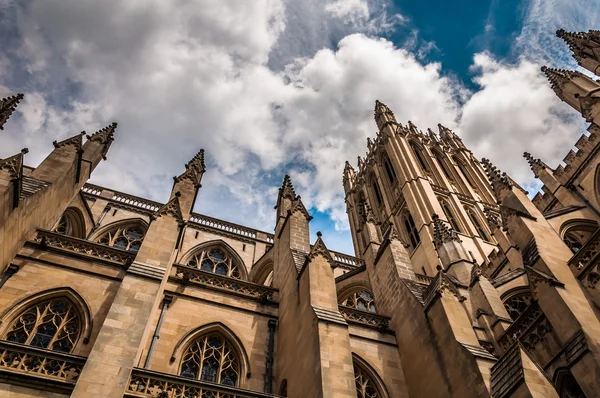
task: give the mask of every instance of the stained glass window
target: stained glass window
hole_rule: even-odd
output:
[[[241,277],[239,266],[225,251],[219,248],[213,248],[204,250],[196,254],[190,259],[188,260],[187,265],[200,269],[200,270],[234,278],[240,279]]]
[[[218,333],[210,333],[199,338],[190,344],[183,356],[180,373],[181,376],[229,386],[236,386],[239,378],[239,365],[237,357],[231,345]]]
[[[136,252],[140,249],[145,233],[139,226],[129,226],[127,227],[118,227],[107,232],[98,239],[98,242],[110,246],[120,249]]]
[[[365,290],[357,291],[350,295],[343,301],[343,305],[347,307],[358,309],[358,310],[376,313],[376,309],[375,302],[371,293]]]

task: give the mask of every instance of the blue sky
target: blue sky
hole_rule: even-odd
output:
[[[195,211],[269,231],[273,229],[275,196],[284,174],[289,174],[314,217],[310,227],[313,235],[320,229],[329,248],[351,253],[352,249],[344,207],[341,177],[344,162],[364,153],[366,138],[376,133],[372,115],[375,98],[391,106],[400,122],[411,120],[423,129],[442,123],[456,130],[478,157],[488,157],[523,184],[534,189],[537,185],[520,154],[526,149],[555,167],[585,128],[582,119],[556,98],[538,69],[543,63],[558,67],[576,68],[564,44],[553,36],[556,29],[585,30],[599,27],[597,0],[470,0],[466,1],[366,0],[256,0],[248,3],[231,0],[148,1],[0,0],[0,94],[24,92],[26,97],[2,134],[0,157],[10,156],[26,145],[30,150],[25,162],[36,166],[51,149],[51,142],[84,130],[94,131],[114,121],[120,122],[117,137],[106,162],[93,174],[92,182],[160,201],[167,199],[173,177],[201,146],[206,149],[208,168]]]

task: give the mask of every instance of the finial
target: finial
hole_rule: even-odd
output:
[[[24,148],[19,151],[23,154],[25,154],[29,153],[29,149],[28,148]]]
[[[175,197],[179,197],[181,196],[181,192],[180,191],[176,191],[174,194]]]
[[[441,220],[437,214],[432,215],[434,230],[434,243],[436,247],[446,242],[452,241],[456,241],[461,242],[461,241],[456,231],[449,227],[445,222]]]
[[[284,177],[283,183],[281,189],[280,187],[280,192],[282,197],[287,197],[293,200],[297,198],[290,176],[286,174]]]
[[[317,231],[317,232],[316,234],[319,239],[320,237],[321,239],[322,235],[321,231]]]
[[[18,94],[1,99],[0,100],[0,130],[3,130],[3,126],[12,114],[16,108],[19,103],[24,97],[23,93],[18,93]]]

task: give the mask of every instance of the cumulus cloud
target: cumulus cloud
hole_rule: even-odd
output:
[[[281,0],[229,1],[147,1],[143,2],[59,0],[34,0],[0,10],[7,17],[0,27],[0,35],[10,44],[0,49],[0,84],[15,91],[25,91],[26,97],[4,132],[1,157],[29,145],[28,163],[36,165],[51,148],[51,141],[118,121],[120,126],[106,162],[94,173],[93,182],[158,200],[166,200],[173,176],[181,172],[184,164],[201,146],[206,149],[208,168],[195,210],[266,230],[272,229],[274,218],[272,208],[283,173],[289,173],[307,205],[330,216],[339,230],[347,227],[341,182],[342,163],[364,153],[366,136],[374,136],[376,127],[372,117],[375,98],[388,104],[402,123],[411,120],[423,129],[442,123],[458,130],[478,156],[488,156],[518,178],[525,178],[523,164],[515,161],[525,149],[554,158],[572,142],[578,123],[571,112],[555,98],[534,62],[523,60],[511,66],[482,53],[474,58],[473,73],[480,90],[472,93],[442,71],[439,63],[424,63],[421,56],[376,36],[404,20],[401,16],[389,14],[386,0],[285,1]]]

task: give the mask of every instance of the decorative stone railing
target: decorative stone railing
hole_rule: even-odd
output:
[[[416,278],[417,281],[423,283],[427,284],[429,285],[433,279],[433,277],[421,274],[415,274]]]
[[[375,327],[381,331],[387,331],[389,327],[389,322],[390,318],[382,315],[377,314],[359,310],[352,308],[339,305],[339,311],[347,321],[354,322],[371,327]]]
[[[254,240],[262,240],[273,245],[274,239],[273,235],[260,231],[233,223],[221,220],[200,214],[195,213],[190,216],[190,222],[196,224],[201,227],[207,227]]]
[[[515,342],[524,338],[528,332],[537,326],[545,317],[538,305],[534,300],[504,333],[500,338],[498,342],[502,349],[506,350]]]
[[[54,387],[62,387],[58,390],[71,390],[78,378],[87,358],[82,357],[15,343],[4,341],[0,341],[0,373],[7,373],[12,374],[17,373],[38,379],[36,383],[42,382],[50,387],[51,381]]]
[[[176,376],[151,371],[144,369],[134,368],[131,375],[124,397],[148,397],[181,398],[271,398],[278,396],[232,387],[224,386]]]
[[[162,205],[161,203],[152,201],[127,194],[110,190],[113,194],[109,199],[114,202],[148,212],[152,213],[158,210]],[[101,187],[90,184],[87,184],[81,189],[84,194],[95,196],[100,196],[105,189]]]
[[[176,264],[176,277],[180,278],[185,283],[193,283],[239,295],[261,300],[263,302],[273,302],[277,289],[266,286],[208,272],[202,271],[196,268],[178,264]]]
[[[353,268],[356,267],[363,265],[363,261],[359,258],[344,254],[332,251],[330,251],[331,254],[336,262],[337,263],[342,266],[349,266]]]
[[[128,266],[134,260],[136,253],[119,249],[101,244],[45,230],[39,229],[32,240],[43,246],[56,248],[101,259],[119,263],[124,266]]]
[[[600,263],[600,229],[598,229],[587,241],[583,246],[569,261],[569,265],[577,278],[584,280],[586,275],[590,274],[590,271]]]

